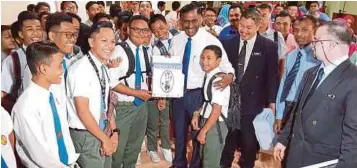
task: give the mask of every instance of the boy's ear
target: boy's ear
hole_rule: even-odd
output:
[[[49,31],[48,36],[49,40],[53,42],[55,38],[55,34],[51,31]]]
[[[47,72],[46,68],[44,64],[40,64],[37,68],[37,74],[41,74],[45,75]]]
[[[93,39],[92,38],[88,38],[88,42],[90,47],[92,48],[94,46],[93,41]]]
[[[24,37],[22,31],[18,31],[18,34],[21,39],[25,38]]]

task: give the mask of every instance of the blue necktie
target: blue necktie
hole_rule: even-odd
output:
[[[62,66],[64,70],[64,79],[66,83],[68,68],[67,70],[67,65],[65,59],[63,59],[62,64]]]
[[[168,43],[170,47],[171,44],[171,39],[168,39]]]
[[[100,114],[99,126],[101,130],[105,130],[106,120],[105,101],[101,95],[101,101],[100,112],[101,116]],[[102,83],[103,81],[102,85],[106,86],[105,70],[106,72],[104,65],[101,66],[102,76]]]
[[[5,161],[1,155],[1,168],[8,168],[8,167]]]
[[[135,66],[136,67],[135,74],[135,90],[141,90],[141,80],[142,76],[141,71],[141,67],[139,53],[139,48],[136,48]],[[136,97],[135,97],[134,101],[134,105],[138,107],[139,106],[141,105],[142,101],[142,100]]]
[[[295,80],[298,72],[299,71],[300,63],[302,55],[299,51],[295,62],[292,68],[286,78],[284,84],[282,94],[280,99],[280,103],[281,102],[285,101],[288,95]]]
[[[67,165],[68,163],[68,155],[64,141],[63,135],[62,133],[60,120],[55,103],[54,98],[52,93],[50,93],[49,103],[50,103],[53,116],[54,125],[55,129],[56,137],[57,139],[58,149],[60,160],[63,164]]]
[[[188,73],[189,65],[191,53],[191,43],[192,39],[189,37],[185,47],[183,60],[182,65],[183,63],[183,67],[182,71],[185,76],[184,85],[184,86],[185,91],[187,87],[187,83]]]

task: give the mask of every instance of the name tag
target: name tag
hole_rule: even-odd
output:
[[[254,52],[253,51],[252,56],[261,56],[262,55],[261,52]]]

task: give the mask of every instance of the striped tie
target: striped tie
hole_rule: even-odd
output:
[[[299,51],[295,62],[285,81],[282,94],[280,100],[280,102],[284,102],[287,97],[296,78],[298,71],[299,71],[300,63],[302,55],[300,51]]]

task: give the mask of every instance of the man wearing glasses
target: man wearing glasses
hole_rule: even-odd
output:
[[[280,132],[280,131],[284,126],[290,116],[291,109],[296,102],[295,98],[297,93],[299,93],[298,87],[300,83],[305,72],[310,68],[321,63],[318,60],[314,59],[314,55],[311,43],[313,39],[313,34],[316,28],[317,20],[311,16],[303,16],[298,18],[297,18],[293,26],[293,33],[297,43],[299,47],[288,54],[285,62],[286,66],[280,84],[277,96],[276,103],[276,119],[274,128],[276,133]]]
[[[205,25],[205,29],[213,35],[217,37],[218,37],[221,31],[222,31],[222,27],[218,25],[215,25],[216,17],[216,11],[212,8],[207,8],[204,13]]]
[[[287,153],[287,167],[294,168],[317,164],[317,163],[330,161],[336,159],[338,164],[333,167],[340,168],[351,168],[356,167],[357,163],[357,117],[356,113],[357,105],[357,70],[356,66],[352,64],[348,58],[348,49],[351,42],[351,36],[346,25],[336,22],[329,22],[318,28],[315,34],[315,38],[312,42],[316,58],[323,63],[307,70],[300,85],[301,93],[297,97],[297,104],[294,111],[295,115],[295,120],[290,118],[280,137],[278,138],[278,142],[274,149],[274,157],[281,161]],[[285,152],[286,147],[289,147],[289,151]]]
[[[203,102],[202,88],[204,79],[204,72],[199,64],[200,56],[204,48],[209,45],[217,45],[223,50],[222,60],[220,67],[222,71],[228,73],[222,77],[223,79],[213,84],[216,88],[224,88],[230,84],[233,80],[234,74],[234,70],[231,64],[228,60],[226,53],[218,39],[204,29],[198,29],[200,27],[196,4],[189,4],[180,9],[180,21],[184,31],[174,37],[171,41],[169,52],[172,57],[177,56],[181,57],[183,61],[183,74],[185,75],[184,90],[184,96],[181,98],[173,99],[172,103],[173,109],[172,113],[174,122],[175,142],[175,156],[172,167],[187,167],[186,149],[188,125],[190,124],[190,119],[195,111],[198,111]],[[192,135],[193,151],[190,167],[195,168],[200,167],[199,150],[199,144],[196,138],[197,132],[193,130]]]
[[[117,92],[118,98],[118,103],[116,109],[116,124],[120,130],[120,137],[118,151],[113,154],[113,158],[112,167],[119,167],[123,166],[124,168],[135,167],[138,155],[141,149],[141,145],[143,141],[146,132],[148,111],[147,100],[151,98],[151,91],[148,91],[147,77],[150,70],[147,59],[151,54],[146,51],[143,46],[146,37],[150,32],[148,25],[148,19],[141,15],[137,15],[132,17],[128,24],[129,24],[128,29],[129,38],[125,41],[116,46],[113,57],[121,59],[121,65],[118,67],[110,69],[111,82],[111,86],[116,86],[112,89]],[[130,69],[134,71],[129,73]]]

